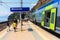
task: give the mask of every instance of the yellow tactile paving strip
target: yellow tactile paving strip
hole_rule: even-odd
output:
[[[22,27],[23,31],[21,33],[20,28],[20,23],[17,28],[17,32],[12,31],[8,36],[6,40],[35,40],[35,38],[32,33],[33,32],[30,32],[27,30],[28,28],[26,24],[24,23],[23,27],[22,25],[23,29]]]
[[[60,39],[59,39],[51,34],[40,28],[36,25],[29,21],[30,26],[41,36],[44,40],[60,40]]]

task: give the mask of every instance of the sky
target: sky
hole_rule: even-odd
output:
[[[21,3],[20,5],[21,0],[0,0],[0,22],[7,21],[8,16],[11,14],[13,13],[10,11],[11,6],[12,7],[21,7]],[[30,7],[30,11],[32,9],[35,4],[36,6],[36,4],[38,0],[23,0],[23,7]]]

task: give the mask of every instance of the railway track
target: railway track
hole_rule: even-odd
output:
[[[5,22],[0,22],[0,31],[5,30],[3,29],[7,28],[7,22],[9,21],[3,21]],[[11,25],[11,22],[10,23]]]

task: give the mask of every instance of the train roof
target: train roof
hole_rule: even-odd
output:
[[[36,11],[41,9],[45,7],[54,3],[58,2],[58,5],[60,0],[52,0],[52,1],[46,4],[38,9],[37,9],[33,12],[31,13],[35,13]]]

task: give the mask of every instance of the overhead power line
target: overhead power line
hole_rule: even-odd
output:
[[[20,3],[22,2],[0,2],[1,3]],[[28,4],[34,4],[36,3],[25,2],[22,3]]]
[[[0,3],[4,3],[6,6],[11,7],[9,6],[4,2],[1,0],[0,1]]]
[[[16,4],[14,3],[19,3],[20,4],[22,2],[4,2],[1,0],[0,1],[0,5],[1,5],[7,8],[8,7],[9,8],[11,7],[7,4],[11,3],[9,4],[13,3]],[[35,2],[31,3],[32,2],[23,2],[23,4],[37,4]],[[7,6],[2,5],[5,4]]]
[[[6,9],[10,7],[11,6],[9,6],[4,2],[1,0],[0,1],[0,5],[6,8]],[[2,5],[5,4],[7,6]]]

